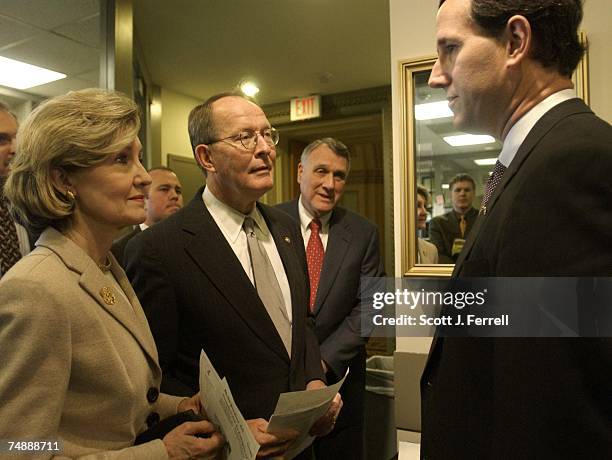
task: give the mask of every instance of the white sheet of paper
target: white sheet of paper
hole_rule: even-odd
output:
[[[285,458],[290,460],[311,444],[314,439],[309,433],[310,428],[319,418],[325,414],[335,396],[344,382],[349,371],[335,384],[321,389],[292,392],[281,394],[274,412],[269,422],[267,431],[273,433],[291,429],[297,430],[300,434],[287,451]]]
[[[223,458],[229,460],[254,460],[259,449],[259,445],[253,436],[243,416],[237,407],[225,378],[221,379],[203,349],[200,358],[200,397],[205,411],[210,421],[215,424],[226,438],[227,444],[224,450]]]

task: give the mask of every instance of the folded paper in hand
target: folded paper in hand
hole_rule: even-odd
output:
[[[267,432],[274,433],[289,429],[297,430],[300,434],[297,439],[292,443],[284,457],[289,460],[293,458],[312,443],[314,439],[309,432],[314,423],[326,413],[348,374],[348,369],[345,376],[336,384],[320,389],[285,393],[281,394],[274,412],[269,422]]]
[[[244,418],[235,403],[226,379],[221,379],[203,349],[200,356],[200,397],[205,411],[209,420],[216,425],[226,439],[227,443],[223,456],[226,460],[254,460],[259,449],[259,445],[252,434]],[[334,397],[348,375],[348,370],[343,379],[331,386],[319,389],[284,393],[280,395],[275,411],[270,420],[267,431],[271,433],[279,432],[291,429],[300,432],[299,436],[291,445],[283,458],[290,460],[311,444],[314,438],[308,433],[315,422],[326,413]]]

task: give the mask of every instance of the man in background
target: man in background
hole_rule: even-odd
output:
[[[475,222],[478,212],[473,206],[473,201],[475,193],[475,183],[473,178],[467,174],[459,174],[451,179],[449,186],[451,193],[451,200],[453,208],[450,212],[432,219],[430,225],[430,241],[438,248],[438,257],[439,263],[454,263],[462,249],[465,241]]]
[[[384,275],[380,254],[377,227],[366,219],[337,205],[343,194],[350,168],[350,152],[342,142],[332,138],[324,138],[313,142],[304,149],[299,163],[297,180],[300,186],[300,198],[277,206],[294,218],[300,225],[306,251],[310,284],[310,296],[309,309],[315,320],[315,330],[321,349],[322,363],[329,381],[337,381],[350,369],[347,379],[341,389],[344,405],[336,426],[332,433],[315,441],[316,460],[346,458],[363,459],[366,337],[361,327],[361,316],[364,312],[360,295],[360,279],[365,276],[376,277]]]
[[[8,271],[18,260],[29,252],[31,248],[31,243],[27,232],[24,227],[15,222],[8,211],[8,203],[4,196],[3,189],[5,181],[10,169],[10,163],[15,154],[15,142],[18,126],[16,118],[9,110],[8,106],[0,101],[0,277]]]
[[[584,51],[576,34],[583,15],[581,0],[442,0],[437,17],[437,59],[430,77],[430,86],[446,90],[456,129],[467,132],[489,134],[504,142],[498,160],[486,186],[481,211],[452,273],[456,277],[601,277],[612,275],[612,247],[609,242],[612,219],[610,172],[612,168],[612,126],[595,115],[574,92],[571,77]],[[433,343],[421,382],[422,410],[421,458],[485,459],[500,458],[612,458],[612,338],[491,338],[437,337]]]
[[[111,250],[121,265],[123,265],[123,255],[128,241],[137,234],[149,227],[163,220],[183,207],[183,197],[181,184],[177,176],[173,170],[164,166],[159,166],[153,168],[148,171],[152,179],[152,182],[147,191],[145,198],[145,206],[146,218],[145,222],[134,227],[132,231],[128,233],[113,243]]]

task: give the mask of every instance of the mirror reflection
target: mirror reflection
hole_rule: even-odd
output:
[[[440,89],[432,89],[427,85],[431,70],[424,70],[413,73],[414,109],[414,135],[415,167],[417,190],[417,218],[418,264],[451,264],[455,262],[476,219],[486,183],[501,149],[501,143],[490,136],[465,134],[456,130],[452,123],[452,113],[448,107],[445,92]],[[431,245],[435,246],[437,253],[437,259],[433,258]],[[429,248],[426,256],[423,248]],[[428,196],[424,197],[422,192],[426,192]]]

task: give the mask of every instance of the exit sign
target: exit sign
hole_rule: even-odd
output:
[[[322,96],[318,95],[304,97],[291,99],[291,105],[290,120],[295,121],[321,117],[320,102]]]

